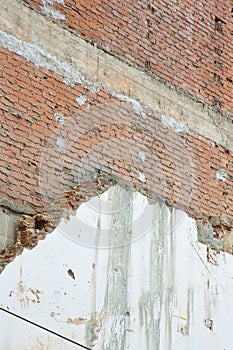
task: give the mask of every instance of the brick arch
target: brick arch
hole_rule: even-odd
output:
[[[187,207],[191,198],[192,190],[192,177],[195,171],[192,167],[192,154],[190,150],[186,148],[186,142],[181,136],[161,126],[159,119],[156,122],[160,127],[159,135],[154,134],[145,128],[144,129],[129,123],[111,123],[97,124],[82,134],[77,139],[72,141],[65,153],[61,155],[62,160],[51,152],[50,163],[43,165],[43,172],[40,181],[42,188],[42,198],[46,211],[50,212],[52,217],[58,217],[62,214],[57,214],[62,208],[67,209],[69,206],[66,200],[66,193],[72,192],[72,190],[81,184],[84,193],[86,193],[82,184],[90,183],[101,174],[107,174],[107,176],[113,176],[135,188],[139,192],[144,194],[149,198],[153,198],[159,196],[164,198],[171,203],[182,209]],[[145,154],[145,160],[140,160],[139,153],[141,149]],[[140,178],[140,174],[145,174],[145,181]],[[72,209],[75,209],[76,205],[72,204]],[[44,189],[43,186],[46,183],[46,179],[48,182]],[[54,175],[49,179],[50,173]],[[76,203],[74,199],[69,202]],[[53,169],[49,166],[53,163]],[[51,162],[51,157],[55,158]],[[176,148],[174,144],[176,141]]]

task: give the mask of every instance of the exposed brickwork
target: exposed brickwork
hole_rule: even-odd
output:
[[[0,252],[0,273],[4,269],[7,264],[14,260],[17,255],[21,254],[24,248],[31,249],[36,246],[40,239],[44,239],[47,234],[53,230],[54,226],[50,221],[49,217],[45,214],[38,214],[33,216],[25,215],[19,220],[17,229],[16,234],[16,244],[13,246],[9,246],[5,249]]]
[[[119,177],[150,197],[158,194],[166,198],[175,205],[186,210],[196,217],[207,217],[227,213],[232,216],[232,184],[233,180],[232,155],[225,149],[199,135],[189,134],[177,134],[165,127],[152,111],[148,111],[146,119],[136,114],[131,105],[126,102],[121,102],[102,89],[96,93],[88,91],[79,85],[71,88],[64,84],[61,79],[42,69],[38,69],[31,63],[26,62],[23,58],[6,50],[1,50],[1,59],[3,63],[1,82],[1,114],[1,196],[32,208],[36,211],[42,212],[45,205],[79,183],[93,177],[100,171],[108,172]],[[226,181],[216,181],[216,172],[224,168],[228,175]],[[141,149],[149,156],[144,162],[140,161],[138,154]],[[76,98],[85,95],[87,100],[84,104],[77,103]],[[146,183],[139,181],[139,173],[145,174]],[[59,114],[65,121],[64,125],[59,122]]]
[[[52,8],[66,19],[61,20],[54,18],[59,24],[80,35],[89,41],[97,44],[105,50],[117,56],[131,64],[158,76],[165,81],[175,86],[198,99],[232,115],[233,105],[232,95],[233,91],[232,79],[233,75],[232,55],[233,49],[233,32],[232,1],[174,1],[166,0],[162,1],[144,0],[137,1],[131,0],[126,2],[113,0],[104,1],[100,0],[92,1],[81,0],[77,1],[65,0],[53,2]],[[42,1],[24,0],[29,6],[45,14],[45,9]]]

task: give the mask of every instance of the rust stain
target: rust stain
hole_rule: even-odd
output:
[[[23,280],[20,280],[17,285],[15,289],[10,291],[9,296],[9,297],[13,297],[15,294],[17,298],[18,297],[22,308],[28,308],[30,303],[40,303],[40,295],[42,292],[37,289],[31,289],[33,288],[26,289],[22,281]]]
[[[77,325],[85,324],[87,323],[87,319],[83,318],[82,318],[78,317],[80,318],[73,318],[75,319],[68,318],[66,322],[68,323],[66,324],[71,324],[75,325],[79,326]]]
[[[34,303],[40,303],[40,297],[41,291],[40,291],[37,289],[33,290],[31,287],[29,290],[35,297],[35,298],[30,300]]]

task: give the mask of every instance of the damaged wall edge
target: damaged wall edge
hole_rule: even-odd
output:
[[[30,214],[22,214],[24,207],[19,205],[13,204],[9,201],[7,202],[8,206],[19,210],[21,215],[19,217],[16,229],[16,237],[15,244],[5,247],[0,253],[0,272],[2,272],[6,266],[8,264],[15,259],[15,257],[23,252],[24,248],[28,249],[32,249],[38,244],[39,240],[45,239],[46,235],[52,232],[62,218],[70,219],[69,217],[82,203],[86,202],[91,198],[104,192],[110,187],[116,184],[117,180],[113,175],[102,174],[97,176],[91,181],[87,181],[75,187],[71,190],[63,193],[64,195],[60,202],[55,204],[52,209],[49,216],[46,212],[40,213],[36,213],[29,209]]]
[[[210,216],[208,222],[197,222],[198,237],[198,241],[206,245],[210,248],[216,250],[217,252],[224,251],[228,253],[233,254],[233,217],[229,215],[220,215],[216,216]]]
[[[168,199],[158,195],[152,195],[144,191],[140,188],[134,188],[114,175],[104,173],[96,175],[93,179],[85,181],[76,186],[71,190],[64,192],[64,196],[56,204],[51,207],[51,213],[36,213],[31,210],[31,214],[20,213],[16,229],[16,244],[5,247],[0,253],[0,274],[8,264],[14,260],[16,256],[21,254],[25,248],[30,250],[36,246],[40,240],[42,240],[57,227],[62,218],[69,220],[70,216],[76,214],[76,211],[81,204],[87,202],[92,198],[103,193],[113,186],[117,184],[126,189],[133,192],[138,191],[147,196],[149,203],[162,202],[171,210],[176,207]],[[198,241],[206,245],[208,254],[209,250],[213,250],[217,255],[221,250],[233,255],[233,216],[225,215],[221,215],[207,218],[200,218],[195,220],[197,227],[198,237]],[[185,213],[191,218],[190,213]],[[18,209],[23,208],[21,205]],[[210,262],[216,263],[211,260]]]
[[[13,213],[18,214],[23,214],[32,215],[36,214],[35,210],[30,207],[29,206],[20,204],[12,200],[7,199],[1,196],[0,197],[0,207],[4,209],[8,210]]]

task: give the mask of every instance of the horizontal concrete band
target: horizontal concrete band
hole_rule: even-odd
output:
[[[174,125],[174,119],[178,123],[178,132],[189,129],[233,151],[233,143],[232,120],[184,94],[165,84],[134,67],[128,65],[117,58],[110,55],[97,47],[90,44],[76,35],[63,28],[58,24],[52,22],[50,18],[45,17],[16,0],[1,0],[0,37],[0,46],[22,55],[29,61],[33,62],[39,67],[43,67],[63,76],[65,84],[72,85],[78,83],[92,89],[97,89],[100,85],[105,87],[114,96],[137,105],[141,104],[150,107],[169,125]],[[168,119],[173,121],[169,124]]]

